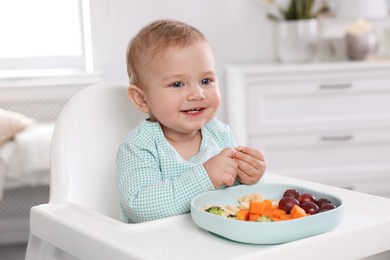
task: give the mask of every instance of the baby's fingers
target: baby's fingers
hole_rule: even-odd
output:
[[[258,175],[258,168],[261,168],[260,162],[257,159],[256,162],[252,161],[251,160],[252,164],[245,162],[247,161],[241,160],[237,160],[238,162],[238,169],[245,173],[246,175],[250,176],[254,176]],[[257,167],[253,166],[253,164],[256,164]]]
[[[249,184],[253,184],[257,182],[264,174],[266,166],[264,161],[257,160],[252,157],[246,161],[239,159],[237,160],[238,164],[237,178],[240,183]],[[246,162],[250,160],[250,163]]]
[[[236,148],[236,150],[242,153],[250,156],[262,161],[265,161],[264,156],[259,150],[248,147],[240,147]]]
[[[258,158],[242,152],[238,152],[235,154],[235,158],[238,159],[239,164],[239,168],[240,168],[245,171],[248,169],[253,168],[257,169],[262,168],[264,163],[264,159],[262,160],[258,159]]]
[[[245,172],[240,169],[239,168],[237,175],[237,179],[240,183],[244,184],[248,184],[248,185],[256,183],[259,179],[260,178],[256,175],[249,175]]]
[[[234,183],[235,178],[231,175],[227,174],[225,174],[223,178],[223,184],[226,186],[232,186]]]

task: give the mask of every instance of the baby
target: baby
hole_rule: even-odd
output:
[[[174,20],[158,20],[145,27],[130,41],[127,52],[127,65],[130,84],[128,91],[128,97],[138,109],[147,114],[148,118],[144,120],[126,136],[118,151],[117,158],[117,178],[121,207],[121,219],[128,223],[136,223],[148,221],[189,212],[191,199],[198,194],[223,187],[242,184],[253,184],[259,181],[265,172],[265,164],[263,154],[258,150],[247,147],[238,147],[230,128],[215,118],[221,100],[212,51],[203,34],[193,26]]]

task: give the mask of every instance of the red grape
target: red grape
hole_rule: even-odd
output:
[[[297,199],[298,199],[299,193],[296,189],[288,189],[284,192],[283,197],[293,197]]]
[[[283,210],[286,211],[287,214],[289,214],[294,205],[298,205],[299,207],[299,201],[293,197],[283,197],[279,202],[278,207]]]
[[[336,209],[336,206],[330,203],[324,203],[320,208],[319,212],[322,212],[334,209],[335,207]]]
[[[305,211],[308,214],[312,214],[310,215],[316,214],[318,213],[320,209],[317,205],[316,203],[312,202],[304,202],[301,206]]]
[[[317,206],[321,208],[322,205],[326,203],[330,203],[332,202],[328,199],[324,198],[319,198],[316,202],[317,205],[319,205]]]
[[[296,189],[288,189],[283,193],[283,197],[292,197],[298,199],[299,193]]]
[[[312,195],[308,193],[304,193],[299,195],[298,200],[301,205],[306,202],[314,202],[315,204],[316,200],[315,197]]]

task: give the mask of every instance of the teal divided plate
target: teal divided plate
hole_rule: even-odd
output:
[[[326,193],[313,190],[309,188],[289,184],[269,183],[261,183],[253,185],[242,185],[204,193],[197,196],[191,201],[191,215],[194,222],[200,227],[208,231],[228,239],[242,243],[259,244],[277,244],[292,241],[326,232],[337,226],[342,220],[344,213],[344,206],[342,201],[339,197]],[[238,198],[244,195],[256,192],[263,194],[265,199],[280,199],[285,190],[291,188],[295,188],[301,193],[309,193],[315,196],[315,198],[327,198],[338,208],[309,216],[297,219],[275,222],[251,222],[225,218],[208,213],[203,210],[204,205],[221,205],[238,204]]]

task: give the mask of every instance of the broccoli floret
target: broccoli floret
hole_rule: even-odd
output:
[[[216,215],[220,216],[224,216],[225,212],[224,211],[221,207],[217,206],[212,206],[204,211],[206,211],[206,212]]]
[[[256,222],[273,222],[273,220],[266,215],[263,215],[263,216],[257,219]]]

